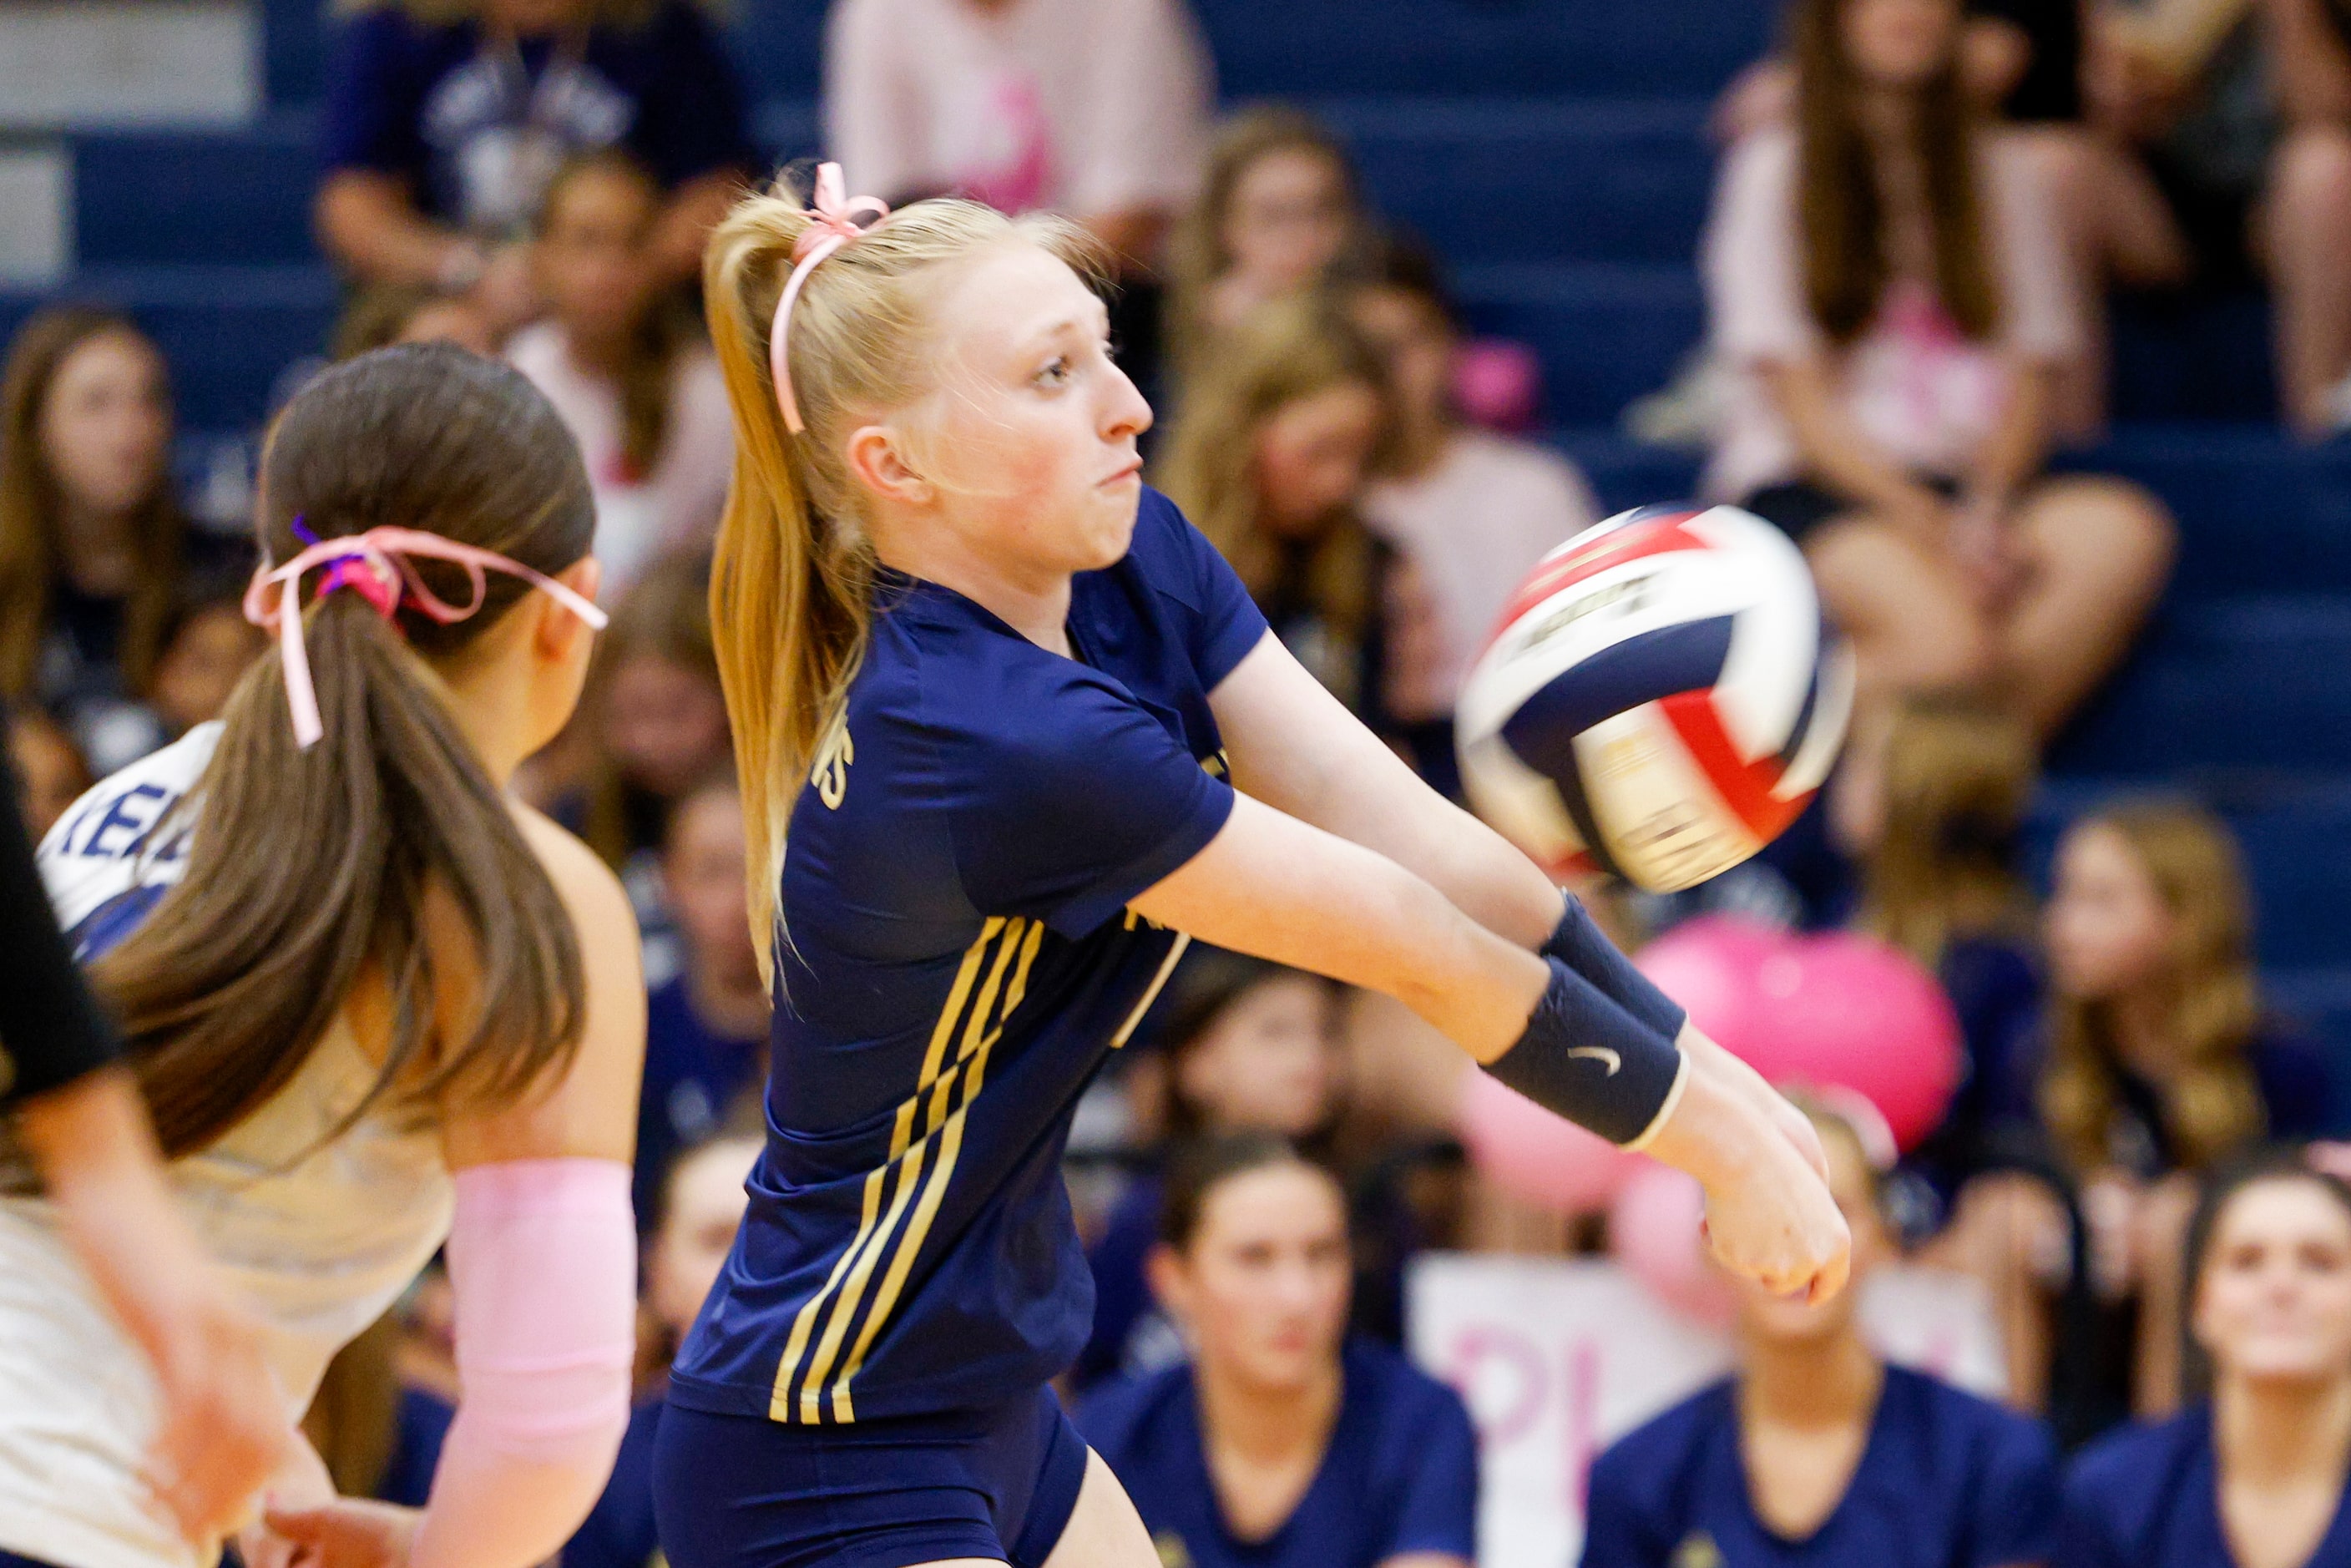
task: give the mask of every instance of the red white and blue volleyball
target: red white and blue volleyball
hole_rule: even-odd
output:
[[[1719,874],[1750,857],[1798,818],[1827,776],[1843,739],[1854,687],[1850,652],[1825,623],[1803,556],[1781,530],[1736,507],[1656,507],[1630,511],[1576,536],[1541,560],[1517,591],[1464,686],[1456,718],[1465,789],[1479,814],[1559,878],[1606,872],[1653,892],[1677,891]]]

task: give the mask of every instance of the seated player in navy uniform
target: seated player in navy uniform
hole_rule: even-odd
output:
[[[1852,1290],[1819,1307],[1777,1298],[1743,1282],[1739,1285],[1738,1372],[1622,1438],[1601,1456],[1591,1473],[1583,1568],[2011,1568],[2050,1561],[2056,1521],[2058,1478],[2053,1444],[2039,1423],[1882,1359],[1863,1338]],[[1831,1186],[1854,1233],[1855,1282],[1890,1250],[1874,1171],[1849,1122],[1812,1107],[1829,1159]]]
[[[1171,1172],[1149,1270],[1155,1293],[1182,1327],[1192,1361],[1105,1387],[1080,1407],[1076,1424],[1125,1488],[1169,1568],[1374,1568],[1408,1559],[1419,1568],[1464,1568],[1474,1560],[1478,1476],[1475,1433],[1459,1396],[1381,1344],[1345,1336],[1351,1273],[1345,1200],[1335,1176],[1277,1134],[1244,1132],[1212,1139],[1180,1154]]]
[[[2065,1489],[2056,1562],[2062,1568],[2327,1568],[2351,1566],[2351,1189],[2279,1153],[2250,1162],[2223,1176],[2208,1193],[2189,1230],[2191,1334],[2210,1366],[2210,1396],[2171,1419],[2130,1426],[2091,1447],[2075,1462]]]

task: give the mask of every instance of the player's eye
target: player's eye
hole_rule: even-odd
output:
[[[1063,385],[1071,379],[1072,368],[1067,356],[1057,356],[1043,365],[1033,379],[1037,384],[1050,388]]]

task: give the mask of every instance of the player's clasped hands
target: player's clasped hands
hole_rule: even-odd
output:
[[[1827,1186],[1825,1155],[1810,1124],[1747,1064],[1690,1029],[1681,1041],[1689,1061],[1689,1078],[1679,1102],[1646,1152],[1696,1176],[1705,1190],[1708,1239],[1715,1257],[1724,1267],[1778,1292],[1822,1302],[1844,1287],[1850,1270],[1851,1233]]]

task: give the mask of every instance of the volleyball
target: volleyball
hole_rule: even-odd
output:
[[[1687,888],[1744,862],[1793,822],[1828,774],[1843,738],[1854,686],[1850,653],[1825,624],[1803,556],[1778,528],[1736,507],[1651,507],[1625,513],[1576,536],[1544,558],[1519,588],[1464,685],[1456,717],[1464,789],[1478,813],[1555,875],[1605,872],[1656,893]]]

